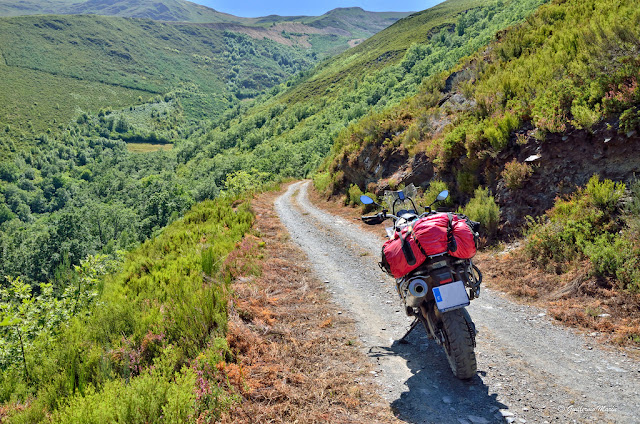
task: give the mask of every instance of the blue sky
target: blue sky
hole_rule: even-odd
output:
[[[301,15],[318,16],[338,7],[353,7],[358,6],[369,11],[418,11],[426,9],[439,3],[443,0],[409,0],[401,1],[379,0],[371,0],[367,1],[355,0],[346,1],[342,0],[328,0],[316,3],[297,0],[262,1],[256,0],[190,0],[192,1],[210,7],[219,11],[242,17],[255,17],[273,14],[286,16]]]

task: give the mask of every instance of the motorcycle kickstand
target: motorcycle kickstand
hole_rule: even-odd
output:
[[[411,332],[413,331],[420,321],[417,317],[416,317],[408,330],[402,338],[398,340],[398,343],[403,344],[408,344],[408,342],[406,339]]]

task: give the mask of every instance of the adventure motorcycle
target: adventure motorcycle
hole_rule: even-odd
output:
[[[362,220],[368,225],[377,225],[389,218],[393,220],[393,226],[386,229],[389,240],[383,245],[381,268],[387,273],[395,277],[397,291],[404,304],[407,315],[415,318],[410,328],[400,341],[404,342],[409,333],[421,322],[425,328],[428,336],[442,346],[454,375],[460,379],[470,379],[476,374],[477,366],[474,349],[477,331],[466,308],[472,299],[479,297],[482,275],[471,259],[476,250],[479,224],[460,214],[444,213],[432,211],[432,207],[435,203],[446,199],[449,194],[445,189],[419,216],[413,199],[416,195],[416,188],[412,184],[403,190],[384,192],[386,208],[364,194],[360,199],[365,206],[371,204],[382,208],[382,212],[369,216],[362,216]]]

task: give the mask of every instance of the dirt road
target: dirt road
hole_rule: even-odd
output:
[[[479,331],[477,342],[478,375],[467,383],[453,377],[441,348],[426,338],[424,330],[417,328],[408,339],[408,345],[395,342],[405,333],[411,321],[404,313],[392,279],[381,272],[377,265],[384,231],[381,225],[379,238],[340,217],[333,216],[311,204],[307,195],[309,181],[292,184],[276,202],[276,210],[294,240],[302,247],[319,278],[327,282],[327,288],[342,309],[356,320],[361,346],[376,365],[376,375],[382,394],[400,419],[412,423],[563,423],[582,422],[595,423],[640,423],[640,363],[622,353],[601,349],[589,338],[553,324],[542,310],[512,303],[498,293],[484,289],[479,300],[474,300],[468,309]]]

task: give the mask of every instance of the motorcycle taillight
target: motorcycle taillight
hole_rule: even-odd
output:
[[[430,274],[435,283],[441,285],[453,282],[453,277],[451,272],[448,267],[444,267],[432,271]]]

